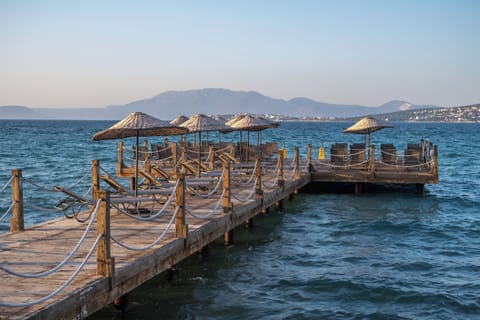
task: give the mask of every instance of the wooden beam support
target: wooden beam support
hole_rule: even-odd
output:
[[[277,182],[281,189],[284,190],[285,181],[284,178],[284,161],[283,152],[281,151],[279,152],[278,161],[278,178]]]
[[[24,231],[24,205],[23,200],[22,177],[22,173],[21,169],[13,169],[12,172],[12,200],[14,204],[13,209],[12,217],[10,221],[10,232],[19,231]]]
[[[100,161],[98,160],[92,160],[91,178],[92,198],[94,200],[96,200],[97,193],[100,189]]]
[[[181,173],[179,177],[178,185],[176,191],[176,198],[177,214],[175,219],[176,237],[178,238],[182,238],[186,239],[188,235],[188,225],[186,224],[185,209],[185,174]]]
[[[224,194],[223,199],[223,209],[224,213],[228,213],[232,211],[231,192],[231,179],[230,160],[229,162],[228,160],[224,162],[223,183]]]
[[[260,195],[259,196],[263,195],[262,185],[261,166],[261,162],[259,157],[257,157],[255,165],[255,176],[256,182],[255,191],[256,195]]]
[[[99,207],[97,215],[97,235],[101,234],[102,237],[97,247],[97,275],[100,275],[109,278],[109,284],[110,290],[113,286],[113,280],[115,272],[114,267],[114,260],[111,256],[110,243],[110,192],[108,191],[100,190],[96,192],[95,198],[102,201]]]
[[[294,149],[294,179],[299,179],[301,174],[300,171],[300,159],[299,150],[298,146],[295,146]]]

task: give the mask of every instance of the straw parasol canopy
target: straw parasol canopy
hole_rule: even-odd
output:
[[[119,139],[123,138],[141,136],[156,136],[175,135],[185,133],[188,131],[183,128],[172,125],[167,122],[163,121],[141,112],[134,112],[127,116],[127,117],[108,128],[95,134],[91,139],[96,140]]]
[[[216,120],[203,114],[196,114],[191,117],[186,121],[179,125],[188,129],[192,133],[199,132],[218,131],[231,130],[233,129],[223,123]]]
[[[178,126],[188,120],[189,118],[183,115],[177,117],[171,121],[170,120],[170,124]]]
[[[179,126],[183,127],[188,129],[190,133],[198,133],[198,170],[200,175],[201,169],[201,132],[218,131],[225,132],[232,131],[231,127],[227,126],[223,123],[216,120],[203,114],[196,114],[191,117],[186,121]]]
[[[384,128],[393,128],[393,125],[380,120],[375,119],[367,116],[361,119],[353,125],[343,131],[344,133],[365,134],[367,135],[368,139],[367,147],[370,153],[370,133],[380,130]]]
[[[94,140],[118,139],[130,137],[136,137],[136,148],[135,171],[135,185],[137,185],[138,175],[138,154],[139,136],[161,136],[182,134],[187,132],[187,129],[175,126],[167,122],[163,121],[141,112],[134,112],[129,115],[109,128],[95,134],[92,138]],[[135,197],[137,194],[137,187],[135,187]]]
[[[280,124],[271,122],[261,117],[254,117],[250,115],[242,115],[244,116],[239,116],[227,122],[232,128],[239,130],[244,130],[248,132],[247,151],[247,160],[248,162],[249,139],[249,131],[257,131],[259,154],[261,150],[260,148],[261,142],[261,131],[270,128],[277,128]]]

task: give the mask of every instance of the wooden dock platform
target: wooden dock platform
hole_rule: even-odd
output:
[[[19,273],[38,274],[55,267],[73,251],[78,242],[82,244],[66,264],[51,274],[36,278],[19,277],[2,271],[2,285],[0,291],[0,319],[82,319],[103,307],[194,253],[221,236],[227,236],[231,230],[264,211],[269,207],[281,201],[310,182],[310,173],[306,171],[301,172],[298,165],[285,169],[285,177],[278,178],[278,170],[257,170],[255,166],[246,173],[255,179],[247,179],[247,175],[225,177],[225,170],[219,181],[213,183],[221,186],[212,196],[204,198],[206,191],[196,187],[195,180],[179,179],[175,186],[176,194],[170,204],[166,196],[142,200],[141,204],[155,203],[155,212],[165,206],[165,212],[152,220],[139,220],[121,212],[123,208],[111,209],[109,204],[121,203],[121,199],[101,190],[96,193],[96,197],[102,200],[96,203],[96,211],[91,207],[90,213],[84,212],[78,216],[86,222],[80,223],[75,219],[63,218],[47,222],[22,230],[0,235],[0,266]],[[39,300],[52,294],[68,282],[65,288],[44,301]],[[79,273],[68,283],[70,277],[81,267]],[[90,232],[85,232],[91,220]],[[91,249],[91,257],[84,262]],[[261,171],[261,182],[256,178]],[[145,215],[137,213],[137,218]],[[79,242],[85,233],[84,240]]]
[[[12,209],[11,232],[0,235],[0,271],[2,282],[0,289],[0,319],[83,319],[194,253],[223,235],[228,242],[232,230],[313,182],[343,182],[356,184],[355,192],[360,191],[362,183],[409,183],[419,185],[438,182],[438,153],[435,146],[429,159],[413,164],[407,163],[404,158],[391,162],[373,157],[368,161],[348,156],[337,159],[312,159],[312,147],[309,145],[307,158],[301,161],[296,147],[294,159],[284,160],[280,152],[275,163],[259,165],[261,160],[245,165],[228,156],[217,156],[223,163],[222,171],[203,175],[187,164],[181,172],[161,169],[156,177],[165,178],[173,175],[176,181],[151,183],[156,179],[147,158],[144,177],[155,189],[140,191],[137,197],[133,197],[128,190],[120,190],[119,194],[110,193],[101,188],[101,182],[115,188],[114,179],[102,178],[96,161],[92,161],[92,179],[93,199],[84,199],[66,190],[60,190],[68,195],[69,204],[78,202],[90,209],[79,213],[76,219],[61,218],[23,229],[21,171],[12,170]],[[123,155],[119,150],[117,176],[129,177],[135,171],[123,165]],[[174,163],[187,160],[185,153],[178,160],[176,150]],[[192,178],[184,177],[189,169]],[[149,214],[138,208],[149,208]]]

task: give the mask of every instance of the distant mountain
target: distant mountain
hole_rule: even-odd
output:
[[[141,111],[164,120],[176,118],[179,114],[189,116],[197,113],[214,114],[236,114],[240,113],[271,114],[300,117],[348,117],[391,112],[402,110],[409,110],[426,107],[414,105],[408,102],[395,100],[376,107],[355,105],[322,103],[308,98],[299,97],[288,100],[271,98],[254,91],[235,91],[224,89],[210,88],[205,89],[182,91],[168,91],[151,98],[134,101],[124,105],[110,106],[103,108],[90,108],[60,109],[48,108],[28,109],[33,113],[28,113],[28,110],[17,110],[19,118],[23,119],[27,118],[72,119],[107,119],[111,120],[120,119],[135,111]],[[0,119],[5,118],[4,109],[0,109]],[[7,118],[12,118],[13,111],[11,109]]]
[[[217,114],[255,113],[268,114],[277,114],[302,117],[311,116],[336,117],[357,116],[375,113],[383,113],[409,109],[423,108],[426,106],[417,106],[404,101],[392,101],[377,107],[372,107],[356,105],[332,104],[318,102],[311,99],[300,97],[287,100],[271,98],[254,91],[235,91],[211,88],[205,89],[182,91],[168,91],[148,99],[135,101],[122,106],[110,106],[109,108],[124,115],[134,111],[142,111],[164,119],[172,119],[179,115],[191,115],[196,113]]]
[[[0,106],[0,119],[38,119],[43,118],[43,115],[35,110],[28,107],[22,106]]]

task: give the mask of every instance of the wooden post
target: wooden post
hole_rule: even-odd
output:
[[[214,147],[215,146],[211,145],[209,147],[209,157],[208,161],[209,165],[209,169],[212,170],[214,169],[214,162],[215,156]]]
[[[283,152],[281,151],[279,152],[278,161],[278,184],[282,189],[283,191],[284,183],[284,169],[283,162],[284,164],[283,157]]]
[[[224,213],[228,213],[232,210],[231,195],[231,179],[230,164],[230,160],[229,162],[228,160],[224,162],[223,184],[224,193],[223,202],[223,209]]]
[[[375,170],[375,145],[372,144],[370,147],[371,148],[370,155],[369,171],[373,173]]]
[[[255,165],[255,174],[256,182],[255,191],[256,195],[262,195],[263,193],[262,189],[261,170],[261,162],[259,157],[257,157]]]
[[[101,234],[103,236],[97,246],[97,275],[99,275],[110,278],[109,284],[111,289],[113,285],[114,267],[114,260],[111,256],[110,243],[110,192],[108,191],[100,190],[96,192],[95,198],[102,200],[97,213],[97,235]]]
[[[13,212],[12,217],[10,221],[10,232],[19,231],[24,231],[24,215],[23,196],[23,192],[21,180],[22,180],[22,173],[21,169],[13,169],[12,172],[13,179],[12,180],[12,200],[14,203],[13,208]]]
[[[234,242],[234,229],[232,229],[224,233],[224,245],[227,246],[232,245]]]
[[[172,142],[168,145],[170,145],[172,156],[173,166],[176,166],[178,161],[177,147],[177,143],[176,142]]]
[[[122,169],[124,168],[123,159],[123,141],[119,141],[118,144],[117,159],[117,163],[116,167],[117,175],[121,176]]]
[[[311,172],[312,166],[312,145],[310,144],[308,144],[307,151],[307,168],[308,172]]]
[[[434,158],[433,175],[435,180],[438,184],[438,148],[436,144],[434,147]]]
[[[182,149],[181,161],[186,164],[188,162],[187,153],[187,147],[185,146],[183,146]]]
[[[91,178],[92,196],[92,200],[96,200],[97,193],[100,189],[100,180],[99,178],[100,164],[99,160],[92,160],[92,167]]]
[[[185,174],[181,173],[179,176],[179,182],[176,191],[176,205],[178,209],[177,214],[175,220],[176,233],[176,237],[186,239],[188,232],[188,225],[186,224],[185,211]]]
[[[300,173],[300,161],[299,150],[298,146],[295,146],[294,149],[294,179],[300,179],[301,174]]]

